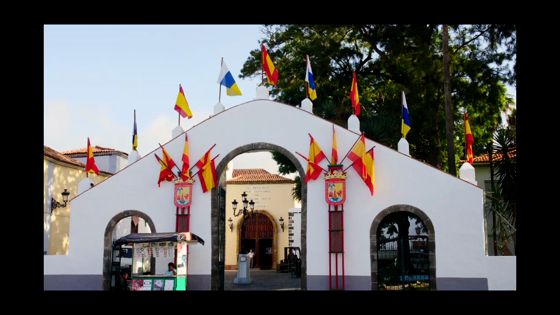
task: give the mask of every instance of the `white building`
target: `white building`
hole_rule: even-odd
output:
[[[484,250],[483,191],[478,187],[374,141],[366,138],[367,149],[375,146],[375,195],[371,196],[370,192],[359,176],[350,168],[346,182],[347,197],[344,206],[344,247],[345,289],[350,290],[377,290],[381,272],[378,257],[378,233],[383,227],[384,219],[396,213],[412,214],[424,222],[429,253],[429,276],[430,288],[438,290],[516,290],[516,257],[488,257]],[[159,147],[105,181],[71,200],[71,216],[69,250],[68,256],[44,257],[45,289],[103,289],[107,282],[110,258],[111,234],[119,220],[131,215],[137,215],[147,221],[153,232],[167,232],[175,230],[174,184],[166,181],[159,188],[157,182],[160,166],[153,157]],[[215,160],[218,178],[233,158],[242,153],[274,149],[289,158],[296,166],[300,176],[304,177],[307,162],[294,153],[308,153],[310,133],[326,152],[330,151],[333,124],[302,109],[265,99],[257,99],[222,111],[188,130],[191,161],[196,161],[215,143],[212,156],[220,155]],[[226,233],[225,198],[219,195],[218,188],[203,194],[198,179],[193,188],[191,214],[191,231],[206,240],[205,246],[194,246],[189,249],[189,290],[219,290],[225,263],[224,233]],[[302,289],[329,290],[329,221],[323,176],[302,185],[301,229]],[[351,147],[360,134],[335,125],[339,153],[342,157]],[[184,146],[184,135],[179,135],[163,145],[175,160],[179,162]],[[239,117],[250,118],[251,124],[239,124]],[[343,163],[345,168],[351,164],[346,159]]]
[[[111,148],[107,148],[99,146],[93,146],[93,151],[95,159],[96,164],[100,171],[115,173],[119,171],[128,165],[128,154]],[[66,156],[76,160],[85,164],[87,160],[87,148],[82,148],[77,150],[72,150],[61,152]]]

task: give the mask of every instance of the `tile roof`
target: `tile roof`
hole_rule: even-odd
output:
[[[293,183],[295,182],[288,178],[283,177],[275,174],[271,174],[263,169],[235,169],[233,171],[232,178],[225,183],[230,184],[250,184],[248,183],[263,184],[267,183],[270,184]]]
[[[93,146],[94,157],[95,156],[100,156],[118,154],[128,156],[128,154],[121,151],[115,149],[98,146]],[[73,150],[63,151],[62,154],[72,157],[85,157],[87,154],[87,146],[86,148],[76,149],[78,150]]]
[[[474,164],[489,164],[489,156],[487,153],[474,157]],[[502,154],[500,153],[497,153],[493,154],[493,160],[494,162],[503,160],[502,159]],[[508,154],[509,158],[513,160],[516,160],[516,149],[512,149]],[[461,163],[465,162],[465,160],[461,160]]]
[[[44,156],[50,157],[51,158],[57,161],[65,163],[76,166],[76,167],[85,169],[85,163],[83,163],[67,156],[45,145],[44,146]],[[113,173],[100,170],[100,174],[107,175],[113,175]]]
[[[76,160],[73,159],[45,145],[44,146],[44,155],[49,157],[55,160],[73,165],[80,167],[84,167],[85,169],[85,164]]]

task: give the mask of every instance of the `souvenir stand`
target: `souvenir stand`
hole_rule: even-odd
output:
[[[125,257],[119,254],[127,251],[127,249],[132,249],[132,260],[130,266],[130,277],[126,279],[128,288],[133,291],[183,291],[187,289],[187,245],[195,244],[199,243],[204,245],[204,240],[193,233],[187,232],[179,233],[133,233],[123,237],[114,242],[113,249],[113,254],[119,257],[113,257],[113,263],[118,265],[117,275],[127,271],[123,271],[121,260]],[[173,262],[176,267],[176,275],[166,274],[169,262]]]

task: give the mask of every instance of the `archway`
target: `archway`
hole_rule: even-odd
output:
[[[212,290],[224,290],[225,250],[225,192],[218,187],[211,190],[211,233],[212,247],[211,286]],[[245,145],[237,148],[228,153],[220,162],[215,169],[219,179],[224,171],[228,163],[238,155],[249,152],[262,151],[276,151],[282,154],[290,160],[296,167],[301,178],[305,178],[305,171],[296,157],[287,150],[280,146],[268,143],[261,142]],[[301,289],[306,289],[306,239],[307,213],[306,209],[307,197],[307,185],[303,180],[302,184],[301,217]]]
[[[387,267],[392,267],[397,270],[397,278],[404,284],[403,280],[426,282],[431,290],[436,290],[435,232],[433,224],[426,214],[418,208],[408,205],[395,205],[382,210],[375,218],[370,229],[371,290],[380,290],[380,275],[387,279]],[[423,274],[407,277],[405,269],[408,273],[409,268]],[[416,226],[413,233],[409,234],[409,222],[414,222]],[[387,260],[394,259],[394,266],[389,266]],[[398,229],[403,229],[402,233]]]
[[[128,210],[117,214],[109,221],[106,227],[104,237],[103,265],[103,290],[110,290],[111,276],[111,268],[112,246],[112,242],[113,232],[118,223],[123,219],[128,217],[137,216],[145,220],[145,221],[149,226],[152,233],[156,232],[155,226],[151,218],[146,214],[140,211],[134,210]]]
[[[277,228],[273,218],[265,211],[260,210],[256,213],[243,220],[241,224],[239,242],[238,248],[242,251],[254,250],[255,255],[252,264],[254,268],[267,269],[275,269],[276,265],[278,248],[278,243]]]

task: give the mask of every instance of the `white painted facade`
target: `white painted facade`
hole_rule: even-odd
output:
[[[467,278],[487,278],[491,288],[515,289],[515,281],[503,281],[503,277],[515,280],[515,268],[504,270],[499,275],[489,274],[499,268],[500,262],[490,263],[484,252],[483,207],[483,191],[478,187],[366,138],[366,150],[375,145],[375,195],[371,196],[367,187],[352,169],[348,169],[347,188],[347,200],[344,206],[346,276],[371,277],[370,244],[370,228],[375,217],[386,208],[399,204],[411,205],[423,211],[432,221],[435,231],[436,277]],[[152,219],[158,232],[174,231],[175,225],[175,207],[173,203],[173,183],[165,182],[158,188],[157,181],[160,168],[151,151],[124,170],[73,199],[70,232],[69,254],[55,263],[45,258],[45,275],[54,274],[63,270],[65,274],[101,275],[103,270],[104,231],[109,221],[117,214],[127,210],[141,211]],[[309,149],[309,132],[325,152],[330,152],[332,136],[332,123],[298,108],[265,99],[258,99],[222,111],[188,130],[191,160],[196,161],[216,142],[212,155],[221,154],[216,160],[216,165],[232,150],[253,143],[263,142],[279,146],[294,154],[305,170],[306,162],[296,155],[295,151],[306,154]],[[324,196],[324,180],[320,178],[307,184],[306,232],[307,242],[307,276],[328,276],[328,230],[327,206]],[[194,185],[191,224],[191,231],[206,240],[205,246],[191,246],[189,250],[189,274],[210,276],[211,272],[211,193],[203,194],[198,180]],[[357,133],[336,125],[336,132],[339,152],[346,153],[358,137]],[[175,161],[179,161],[183,150],[184,137],[180,135],[163,145]],[[250,117],[252,124],[238,124]],[[350,160],[344,160],[345,168],[350,164]]]

